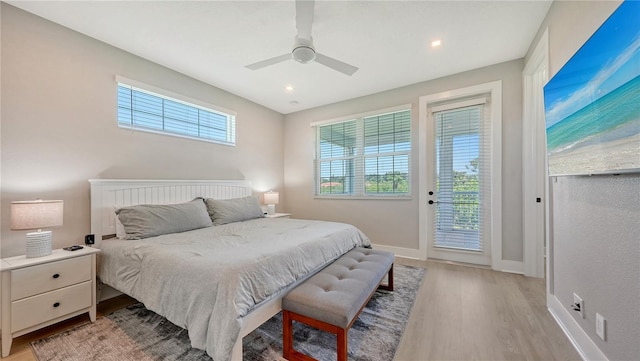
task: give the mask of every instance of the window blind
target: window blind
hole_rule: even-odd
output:
[[[410,115],[409,110],[400,112],[364,118],[364,148],[365,194],[404,194],[409,193],[409,158],[411,146]]]
[[[318,128],[319,136],[319,166],[318,193],[327,195],[330,194],[350,194],[354,192],[354,188],[356,175],[355,168],[355,158],[357,150],[356,141],[357,133],[355,119],[343,122],[324,126]]]
[[[235,116],[210,109],[138,88],[122,83],[118,83],[118,123],[120,127],[184,137],[231,145],[235,145]]]
[[[490,122],[486,121],[484,104],[463,107],[433,112],[436,125],[436,189],[437,193],[436,222],[434,238],[436,247],[454,248],[477,251],[482,251],[483,239],[487,233],[484,227],[490,223],[490,178]]]
[[[405,109],[400,111],[364,116],[334,123],[316,126],[317,136],[316,177],[316,195],[377,196],[404,196],[410,194],[411,111]]]

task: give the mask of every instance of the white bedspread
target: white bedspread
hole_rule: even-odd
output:
[[[211,227],[182,233],[166,235],[140,240],[107,240],[103,241],[99,275],[103,282],[143,302],[147,308],[165,317],[173,323],[188,330],[192,346],[206,351],[216,361],[230,360],[233,346],[239,335],[242,318],[257,304],[288,285],[316,270],[357,246],[370,246],[369,239],[355,227],[340,223],[287,219],[262,219]]]

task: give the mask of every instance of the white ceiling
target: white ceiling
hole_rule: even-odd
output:
[[[524,57],[552,1],[316,1],[312,32],[316,51],[360,68],[351,78],[316,63],[300,64],[292,60],[255,71],[247,69],[245,65],[290,52],[296,32],[294,1],[7,1],[15,6],[157,63],[253,101],[284,114],[387,90],[514,59]],[[429,46],[433,39],[442,39],[442,46],[434,49]],[[296,88],[291,92],[285,91],[286,84]]]

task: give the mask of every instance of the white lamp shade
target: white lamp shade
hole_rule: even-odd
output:
[[[279,193],[277,192],[266,192],[268,193],[264,193],[264,204],[270,205],[273,204],[278,204],[279,202]]]
[[[17,201],[11,203],[11,230],[25,230],[38,229],[50,227],[63,226],[63,200],[37,200],[35,201]]]

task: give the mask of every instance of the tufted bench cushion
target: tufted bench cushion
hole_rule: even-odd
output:
[[[282,299],[282,307],[284,311],[283,342],[285,344],[284,357],[288,359],[292,351],[296,353],[287,337],[291,338],[290,319],[303,322],[338,335],[338,359],[342,359],[340,355],[340,329],[344,334],[344,354],[346,358],[346,333],[359,314],[378,287],[393,290],[393,271],[394,253],[362,248],[355,248],[342,256],[293,290]],[[388,285],[384,286],[380,285],[386,274],[389,274]],[[287,346],[292,348],[287,351]]]

